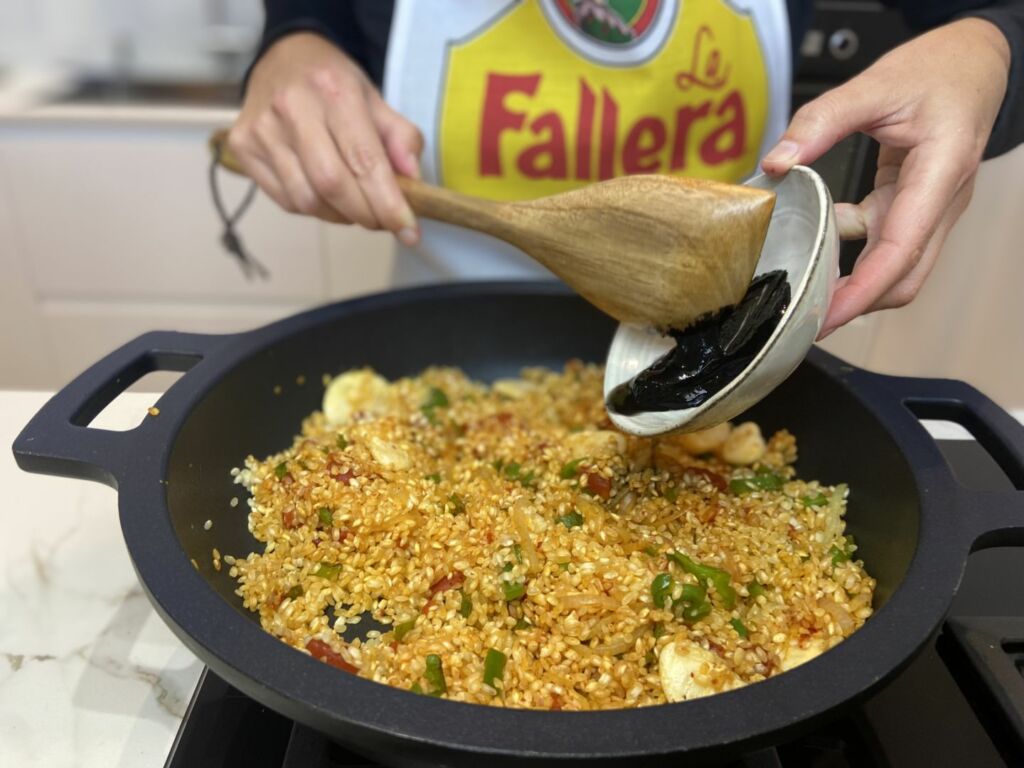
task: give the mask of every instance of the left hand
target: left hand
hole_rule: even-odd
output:
[[[982,19],[964,19],[931,31],[891,51],[858,76],[800,108],[783,137],[761,163],[767,174],[783,174],[796,164],[810,164],[845,137],[860,130],[881,143],[874,189],[861,203],[835,205],[841,238],[868,240],[850,276],[839,279],[819,339],[863,313],[905,305],[915,297],[934,264],[945,238],[971,199],[975,175],[1006,91],[1010,57],[1009,44],[997,27]]]

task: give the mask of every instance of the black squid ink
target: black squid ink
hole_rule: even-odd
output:
[[[609,395],[607,406],[622,415],[689,408],[702,404],[731,381],[751,362],[773,333],[790,302],[790,289],[785,270],[775,270],[755,277],[739,305],[722,309],[681,331],[671,330],[676,346],[632,379],[616,387]]]

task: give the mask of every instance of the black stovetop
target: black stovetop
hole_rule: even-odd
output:
[[[905,768],[909,766],[989,766],[1024,765],[1024,590],[1012,587],[1024,583],[1024,549],[991,549],[972,555],[950,615],[939,636],[909,667],[870,699],[798,738],[755,752],[729,764],[729,768]],[[208,670],[202,676],[164,768],[245,766],[249,768],[350,768],[379,765],[252,701]],[[993,489],[1012,487],[989,456],[973,441],[946,441],[939,444],[961,482],[969,486]]]

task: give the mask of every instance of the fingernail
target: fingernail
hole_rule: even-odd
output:
[[[406,205],[399,215],[400,224],[403,229],[410,229],[415,230],[417,225],[415,216],[410,208]]]
[[[419,234],[415,227],[404,227],[397,232],[397,238],[402,244],[408,247],[412,247],[418,242]]]
[[[798,159],[800,148],[798,144],[790,140],[782,140],[765,156],[763,162],[770,163],[783,163]]]
[[[818,341],[824,340],[835,331],[842,327],[843,323],[837,323],[829,317],[823,325],[817,337]]]

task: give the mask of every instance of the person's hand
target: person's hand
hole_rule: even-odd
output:
[[[416,221],[397,184],[395,173],[418,178],[422,136],[414,125],[390,108],[356,64],[326,39],[312,33],[295,33],[275,42],[254,67],[240,115],[228,135],[228,145],[249,177],[282,208],[331,221],[393,231],[404,244],[413,245],[419,237]]]
[[[981,19],[964,19],[934,30],[891,51],[861,74],[799,109],[782,139],[761,163],[767,174],[782,174],[794,165],[811,163],[840,140],[857,131],[865,132],[881,144],[874,190],[858,205],[838,204],[836,210],[840,233],[844,239],[866,239],[866,245],[850,276],[839,279],[820,338],[865,312],[906,305],[914,298],[933,266],[946,236],[971,199],[975,174],[1006,91],[1010,56],[1009,44],[997,27]]]

